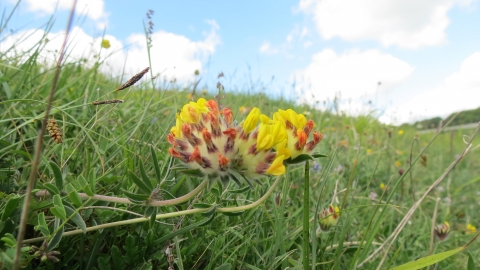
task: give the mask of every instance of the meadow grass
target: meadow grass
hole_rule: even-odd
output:
[[[315,150],[328,156],[310,161],[309,180],[305,181],[305,163],[288,166],[287,173],[281,178],[264,178],[252,188],[231,183],[227,188],[214,184],[183,203],[153,207],[144,202],[179,198],[202,184],[202,178],[191,174],[169,155],[166,137],[175,122],[175,113],[191,99],[192,88],[181,89],[174,84],[162,88],[147,75],[134,86],[120,91],[115,91],[124,81],[103,75],[99,70],[101,59],[89,66],[80,60],[63,62],[59,76],[55,79],[56,67],[47,65],[42,61],[42,45],[40,41],[30,52],[22,54],[10,53],[14,47],[0,53],[0,178],[1,182],[0,265],[9,270],[14,264],[21,212],[27,214],[21,265],[27,269],[167,269],[171,263],[175,269],[368,269],[395,267],[429,255],[458,249],[474,238],[475,234],[469,224],[479,227],[480,169],[479,138],[474,139],[469,153],[459,160],[474,130],[461,130],[433,133],[419,133],[412,127],[399,128],[382,124],[370,116],[351,117],[334,111],[321,111],[283,99],[273,99],[263,93],[248,94],[219,89],[204,93],[197,90],[194,98],[216,99],[220,105],[231,107],[238,122],[245,118],[245,107],[258,107],[268,116],[279,109],[291,108],[315,121],[316,127],[325,137]],[[437,269],[462,269],[480,264],[480,245],[473,241],[467,251],[441,258]],[[341,212],[339,222],[327,232],[319,232],[319,212],[330,204],[340,206]],[[58,123],[62,143],[57,143],[47,134],[38,138],[46,113]],[[451,232],[445,241],[431,241],[432,225],[449,221]],[[35,182],[33,193],[25,194],[35,154],[39,153],[38,169],[33,172]],[[100,200],[92,195],[122,198],[129,203]],[[123,99],[123,103],[95,105],[91,102]],[[441,182],[420,201],[425,192],[440,177]],[[32,199],[29,209],[21,209],[28,194]],[[35,147],[39,139],[44,143],[39,152]],[[49,93],[54,93],[50,110],[48,105]],[[449,165],[456,160],[461,161],[450,170]]]

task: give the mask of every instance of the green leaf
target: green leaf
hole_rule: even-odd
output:
[[[193,206],[193,208],[197,208],[204,209],[212,207],[212,205],[211,204],[201,203],[194,203]]]
[[[44,186],[46,190],[47,188],[47,190],[52,196],[55,195],[59,195],[60,193],[60,191],[57,187],[57,186],[50,183],[45,183]]]
[[[147,186],[149,190],[148,194],[149,192],[150,194],[153,189],[152,183],[147,175],[142,162],[140,160],[140,169],[142,177],[142,179],[146,186]]]
[[[83,232],[84,234],[88,231],[86,231],[86,227],[87,227],[85,222],[82,218],[80,214],[77,211],[75,214],[75,210],[67,206],[64,206],[66,213],[69,217],[72,216],[70,220],[74,222]]]
[[[45,217],[43,212],[41,212],[38,216],[38,225],[35,226],[34,229],[41,232],[43,236],[47,237],[50,236],[50,232],[48,226],[46,222]]]
[[[3,236],[5,237],[0,238],[0,240],[4,242],[7,246],[12,247],[16,246],[16,238],[12,235],[13,234],[7,233]]]
[[[83,188],[84,187],[88,185],[88,183],[85,178],[81,175],[77,177],[78,184]]]
[[[245,211],[239,211],[237,212],[220,212],[223,214],[227,216],[236,217],[234,216],[239,216],[245,213]]]
[[[47,252],[52,251],[59,243],[60,242],[64,232],[64,228],[63,225],[50,241],[48,244],[46,251]],[[59,227],[61,224],[61,220],[57,218],[55,218],[54,225],[54,231],[56,231]]]
[[[55,184],[58,189],[59,190],[63,190],[63,179],[62,174],[60,168],[56,163],[52,162],[49,162],[50,166],[54,175],[55,180]]]
[[[66,220],[66,214],[65,209],[63,205],[62,201],[59,195],[57,194],[53,196],[53,204],[54,206],[50,208],[51,213],[56,217],[62,220]]]
[[[6,221],[17,207],[19,202],[20,197],[14,196],[13,196],[9,198],[5,205],[5,207],[3,210],[3,212],[1,218],[2,221]]]
[[[432,265],[441,261],[465,249],[463,248],[465,247],[461,247],[456,249],[441,253],[436,254],[418,259],[419,260],[412,261],[394,268],[391,270],[414,270],[423,268]]]
[[[475,263],[469,251],[468,253],[467,269],[468,270],[475,270],[477,269],[475,265]]]
[[[308,160],[313,160],[313,157],[307,154],[302,154],[293,159],[293,160],[290,158],[284,161],[288,164],[296,164],[301,163]]]
[[[128,174],[130,178],[135,184],[138,187],[144,192],[148,194],[150,194],[152,190],[153,189],[149,189],[149,187],[139,178],[131,171],[129,169]]]
[[[94,196],[95,194],[91,188],[90,185],[82,175],[80,175],[77,179],[78,183],[84,192],[89,196]]]
[[[212,207],[212,209],[206,212],[201,213],[202,216],[207,216],[205,217],[213,216],[214,216],[214,215],[216,211],[216,207]]]
[[[117,246],[113,245],[111,248],[111,253],[113,258],[115,258],[113,261],[113,263],[115,267],[115,269],[123,269],[125,266],[124,262],[123,257],[120,250]]]
[[[95,192],[96,180],[96,176],[95,171],[96,170],[92,169],[89,174],[89,186],[91,190],[92,195],[88,195],[92,197]]]
[[[311,156],[314,158],[327,157],[329,156],[325,154],[316,153],[313,153]]]
[[[138,204],[142,204],[149,199],[149,195],[139,194],[132,193],[125,190],[123,190],[124,193],[127,198],[134,203]]]
[[[218,198],[222,197],[221,196],[221,192],[219,188],[217,187],[213,187],[211,190],[211,191],[215,197],[216,196]]]
[[[79,207],[82,205],[82,201],[76,190],[71,184],[67,184],[65,188],[68,194],[68,196],[70,200],[75,206]]]
[[[154,146],[150,146],[151,153],[153,161],[153,163],[155,170],[157,179],[157,183],[160,183],[161,181],[161,173],[158,162],[157,156],[153,147]]]

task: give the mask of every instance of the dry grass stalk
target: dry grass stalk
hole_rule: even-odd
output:
[[[115,99],[113,100],[97,101],[92,102],[92,105],[102,105],[107,104],[122,103],[125,101],[123,100],[119,100]]]
[[[139,73],[135,75],[129,80],[124,84],[115,90],[115,91],[119,91],[129,87],[133,85],[138,81],[148,72],[150,68],[148,67]]]

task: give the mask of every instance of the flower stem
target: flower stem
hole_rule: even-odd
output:
[[[281,176],[278,176],[268,191],[261,198],[254,202],[250,204],[242,206],[234,207],[218,208],[217,207],[216,212],[237,212],[246,210],[251,209],[259,205],[265,201],[265,199],[269,197],[269,196],[280,182]]]
[[[235,207],[220,208],[216,208],[216,212],[236,212],[250,209],[255,207],[262,203],[273,191],[280,181],[281,177],[282,176],[278,176],[272,185],[265,195],[255,202],[247,205]],[[138,218],[114,222],[89,227],[85,230],[88,232],[113,227],[126,225],[149,221],[151,217],[142,217]],[[200,213],[204,213],[212,210],[213,206],[208,208],[198,208],[170,213],[156,215],[156,220],[170,218],[180,216],[193,214]],[[38,237],[25,240],[21,243],[28,244],[45,240],[47,237]],[[79,234],[84,232],[80,229],[64,232],[62,236],[67,236]],[[205,186],[207,182],[204,180],[196,189],[203,185]],[[173,200],[179,199],[186,196],[183,196]],[[191,195],[193,191],[189,193]],[[172,201],[171,199],[166,201]]]
[[[206,177],[196,188],[187,194],[177,198],[168,200],[163,200],[159,201],[155,200],[145,202],[144,206],[167,206],[176,205],[185,202],[189,200],[195,196],[205,188],[208,182]],[[99,195],[90,196],[84,193],[78,193],[79,197],[83,199],[88,199],[104,201],[116,203],[129,204],[136,204],[127,199],[128,198],[123,198],[111,196]],[[48,191],[45,190],[41,190],[36,193],[37,198],[46,195],[50,195]]]
[[[309,195],[309,191],[310,187],[309,182],[309,162],[308,159],[305,163],[304,187],[303,206],[303,237],[302,252],[303,260],[302,258],[303,265],[303,269],[310,269],[309,266],[309,215],[310,209],[309,204],[310,200]]]

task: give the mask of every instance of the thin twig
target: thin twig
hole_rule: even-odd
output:
[[[61,67],[64,56],[69,34],[72,24],[77,0],[74,0],[70,13],[65,34],[65,37],[61,48],[59,57],[57,62],[56,69],[52,83],[52,86],[49,94],[47,106],[41,129],[38,135],[34,158],[25,194],[24,204],[23,205],[17,239],[17,244],[15,254],[13,269],[18,270],[20,266],[21,253],[22,243],[24,239],[25,231],[28,218],[28,212],[31,201],[31,194],[35,183],[38,166],[42,150],[43,142],[43,137],[45,133],[49,117],[49,113],[52,106],[54,94],[56,89],[58,80],[60,75]]]

